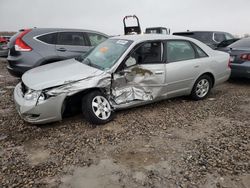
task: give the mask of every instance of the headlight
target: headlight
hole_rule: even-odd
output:
[[[41,92],[40,91],[28,90],[28,91],[24,96],[25,99],[31,101],[31,100],[36,101],[37,101],[39,97]]]
[[[38,102],[41,102],[47,99],[47,96],[43,93],[41,93],[38,99]]]

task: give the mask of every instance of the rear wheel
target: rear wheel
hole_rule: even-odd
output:
[[[212,80],[210,76],[206,75],[202,75],[202,76],[198,78],[194,85],[191,93],[191,97],[195,100],[199,100],[203,99],[207,97],[211,89],[212,85]]]
[[[104,124],[112,120],[113,118],[113,112],[110,104],[108,100],[105,95],[98,91],[94,91],[85,95],[82,100],[82,111],[85,117],[90,123],[97,124]]]

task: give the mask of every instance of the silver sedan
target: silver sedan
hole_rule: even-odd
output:
[[[22,78],[22,82],[17,85],[14,92],[14,97],[18,112],[23,119],[31,123],[47,123],[61,120],[67,110],[79,106],[85,118],[93,124],[102,124],[111,121],[116,110],[138,106],[174,97],[185,95],[190,95],[194,100],[198,100],[206,98],[212,88],[228,79],[231,71],[228,65],[229,61],[229,55],[223,52],[213,50],[204,44],[194,39],[182,37],[161,35],[148,35],[141,35],[121,36],[110,38],[79,58],[67,60],[39,67],[31,70],[24,74]]]

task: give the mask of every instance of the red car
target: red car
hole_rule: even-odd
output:
[[[7,57],[8,53],[8,49],[7,44],[9,41],[9,39],[5,37],[1,36],[0,37],[0,57]]]
[[[8,39],[2,36],[0,36],[0,43],[8,43]]]

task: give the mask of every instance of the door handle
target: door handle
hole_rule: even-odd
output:
[[[160,75],[164,73],[164,71],[155,71],[156,76],[157,75]]]
[[[57,51],[65,52],[67,50],[64,48],[61,48],[57,49]]]

